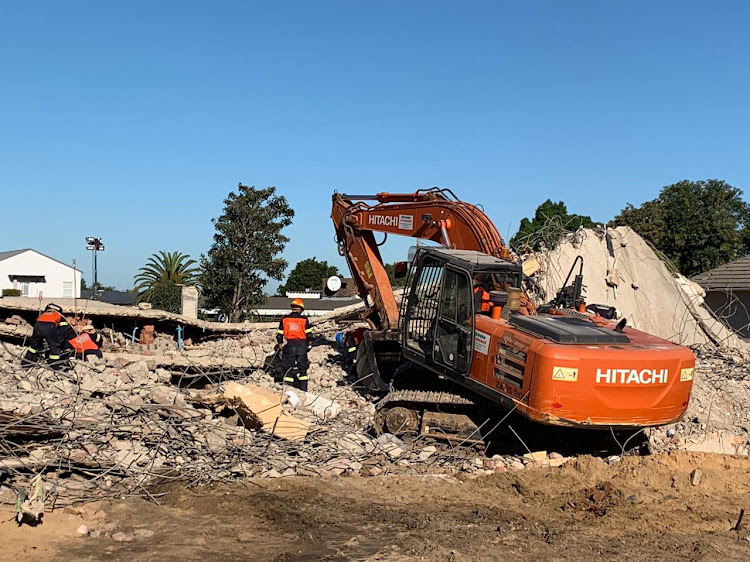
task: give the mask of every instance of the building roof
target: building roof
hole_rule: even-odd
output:
[[[81,292],[81,299],[90,299],[99,301],[110,304],[128,306],[132,306],[135,302],[136,294],[134,293],[122,291],[98,291],[95,300],[93,295],[94,291],[90,289],[83,289]]]
[[[0,252],[0,261],[2,261],[9,258],[22,253],[23,253],[30,250],[28,249],[21,249],[23,250],[19,250]]]
[[[306,310],[319,310],[332,311],[336,309],[361,302],[359,298],[352,299],[348,298],[314,298],[305,300]],[[266,303],[258,308],[260,309],[289,310],[292,298],[284,297],[272,296],[266,298]]]
[[[47,258],[60,264],[80,271],[72,266],[49,256],[31,248],[27,248],[23,249],[10,251],[0,252],[0,261],[2,261],[23,253],[30,251],[34,252],[42,256]]]
[[[748,255],[728,263],[692,277],[692,280],[701,286],[704,290],[724,290],[728,289],[737,290],[750,290],[750,255]]]

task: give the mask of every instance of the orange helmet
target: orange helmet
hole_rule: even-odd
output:
[[[298,307],[304,309],[305,307],[304,302],[303,300],[299,298],[294,298],[291,303],[291,307]]]

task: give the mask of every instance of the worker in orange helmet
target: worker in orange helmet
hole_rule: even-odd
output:
[[[308,372],[309,367],[308,352],[311,346],[312,329],[308,318],[302,315],[305,306],[303,300],[299,298],[294,298],[291,303],[292,312],[281,319],[277,332],[277,341],[279,346],[283,346],[281,363],[280,367],[283,373],[283,381],[303,391],[307,391],[308,383]]]

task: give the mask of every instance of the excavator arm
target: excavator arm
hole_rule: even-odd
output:
[[[336,238],[340,253],[346,259],[357,286],[359,295],[366,300],[368,307],[364,316],[373,329],[385,330],[397,327],[399,310],[373,233],[379,232],[429,240],[439,243],[447,248],[473,250],[508,259],[510,253],[497,229],[481,208],[458,199],[449,190],[433,188],[404,194],[381,193],[374,195],[350,195],[337,193],[333,195],[332,217],[336,230]]]

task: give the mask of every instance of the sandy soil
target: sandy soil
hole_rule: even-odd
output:
[[[750,560],[750,458],[683,453],[626,459],[610,467],[598,458],[584,457],[555,469],[533,469],[497,474],[463,482],[434,476],[320,479],[316,478],[267,479],[189,490],[175,484],[162,499],[161,506],[135,499],[103,504],[107,521],[132,538],[131,542],[117,542],[110,537],[94,538],[76,536],[76,528],[84,522],[80,516],[58,511],[46,514],[42,526],[17,528],[14,522],[0,523],[0,559],[145,561],[240,560],[298,561],[311,560],[540,560],[559,561],[618,560],[649,561]],[[743,530],[732,530],[742,508],[749,511]],[[697,487],[690,484],[690,473],[698,467],[703,475]],[[132,536],[138,528],[155,533],[149,537]],[[0,514],[5,521],[13,516],[8,508]]]

